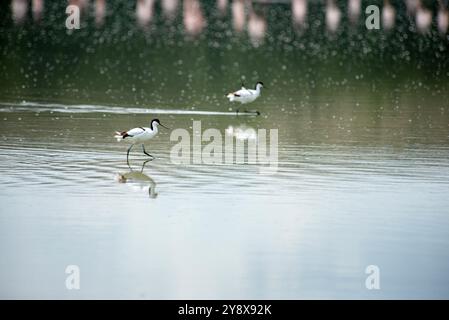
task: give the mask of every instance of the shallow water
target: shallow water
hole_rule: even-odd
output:
[[[431,129],[391,110],[385,112],[379,120],[376,114],[363,109],[350,112],[342,108],[336,114],[351,114],[343,119],[328,117],[328,112],[313,114],[317,107],[303,108],[295,116],[266,114],[259,117],[236,117],[232,112],[224,116],[170,113],[158,115],[170,128],[190,128],[193,119],[202,121],[203,128],[218,128],[223,132],[230,126],[279,127],[279,166],[276,174],[260,174],[257,165],[175,165],[170,163],[169,152],[174,143],[169,141],[169,132],[163,131],[149,148],[157,159],[146,164],[142,172],[153,180],[118,182],[117,175],[129,172],[125,159],[126,147],[112,138],[113,130],[134,123],[145,125],[146,115],[117,113],[115,107],[95,106],[80,109],[38,105],[43,109],[36,113],[31,103],[18,110],[3,111],[0,162],[1,217],[2,293],[3,297],[120,298],[323,298],[447,297],[449,219],[447,214],[449,183],[449,132],[446,114],[422,112],[421,118],[434,120]],[[82,289],[77,293],[64,288],[64,267],[70,264],[80,265],[82,275]],[[366,265],[377,264],[382,272],[382,290],[373,293],[364,287]],[[145,158],[137,150],[132,156],[131,166],[138,173]],[[366,128],[370,120],[378,121]]]
[[[332,37],[317,38],[322,56],[301,48],[301,42],[268,39],[261,47],[251,48],[242,36],[228,35],[217,45],[214,32],[198,39],[179,39],[177,32],[160,41],[157,30],[143,35],[130,25],[133,34],[126,44],[114,41],[127,34],[120,25],[111,36],[107,29],[86,28],[76,39],[87,41],[74,53],[76,41],[49,29],[50,39],[37,35],[32,26],[10,27],[3,49],[0,100],[0,298],[156,298],[187,299],[402,298],[449,298],[449,98],[447,43],[432,43],[407,33],[416,43],[402,42],[405,48],[395,48],[394,34],[368,44],[377,48],[383,40],[393,47],[383,62],[403,61],[383,67],[373,62],[386,51],[365,57],[357,55],[357,44],[341,49]],[[162,130],[146,149],[157,158],[141,167],[146,158],[137,147],[131,154],[132,174],[126,164],[126,144],[115,142],[114,131],[145,125],[155,116],[171,129],[186,128],[191,134],[193,121],[201,121],[202,129],[216,128],[224,135],[228,128],[279,129],[279,161],[276,173],[266,175],[259,164],[212,165],[200,164],[177,165],[170,162],[170,130]],[[239,85],[242,74],[248,83],[263,79],[268,88],[251,108],[259,110],[262,115],[235,115],[235,107],[226,101],[223,92]],[[66,265],[79,265],[81,273],[81,290],[66,290]],[[379,266],[381,290],[366,290],[366,266]],[[295,35],[314,48],[313,35]],[[403,49],[412,52],[410,60],[403,59]],[[141,53],[125,59],[133,47]],[[38,61],[25,59],[40,53]],[[435,54],[434,48],[442,48],[442,55]],[[103,30],[105,42],[97,42]]]

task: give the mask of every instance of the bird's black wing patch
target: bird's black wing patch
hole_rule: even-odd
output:
[[[124,139],[127,137],[132,137],[132,135],[130,135],[126,132],[128,131],[124,131],[119,134],[123,137],[121,138]]]

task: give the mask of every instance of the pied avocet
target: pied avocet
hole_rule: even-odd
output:
[[[230,102],[240,102],[241,104],[245,104],[250,103],[254,101],[260,96],[261,92],[261,88],[265,87],[264,86],[263,83],[259,81],[255,84],[255,89],[249,89],[245,88],[244,84],[242,82],[242,86],[240,90],[227,94],[227,98],[228,98]],[[239,109],[237,109],[237,114],[239,111]]]
[[[153,119],[150,123],[150,128],[144,127],[140,127],[131,129],[127,131],[117,132],[115,136],[118,142],[124,140],[128,141],[132,143],[130,147],[128,148],[127,153],[127,163],[129,167],[129,154],[132,148],[136,144],[142,144],[142,149],[144,154],[154,159],[155,157],[145,151],[144,143],[150,140],[158,134],[158,127],[159,125],[167,129],[169,129],[160,123],[159,119]]]

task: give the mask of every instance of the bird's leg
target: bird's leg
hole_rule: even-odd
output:
[[[155,158],[155,157],[150,154],[146,152],[144,145],[143,143],[142,145],[142,149],[144,154],[152,158],[151,160]]]
[[[129,154],[131,150],[134,145],[133,143],[128,149],[127,152],[127,163],[129,168],[131,169],[129,162]]]
[[[261,113],[257,110],[249,110],[251,111],[246,111],[246,112],[254,114],[257,116],[259,116]]]
[[[149,160],[144,161],[142,165],[142,167],[140,172],[142,173],[146,164],[150,161],[154,160],[153,159],[149,159]]]
[[[247,110],[246,108],[242,111],[240,111],[240,109],[239,107],[236,111],[236,115],[239,115],[240,112],[242,112],[248,114],[254,114],[258,116],[261,114],[258,110]]]

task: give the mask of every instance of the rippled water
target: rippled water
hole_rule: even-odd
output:
[[[294,118],[287,114],[276,115],[276,108],[261,117],[237,117],[232,112],[203,113],[174,110],[157,115],[170,128],[192,128],[192,120],[201,120],[203,129],[212,127],[224,132],[230,126],[279,127],[279,166],[276,174],[261,174],[257,165],[175,165],[170,162],[169,150],[175,144],[169,140],[169,131],[164,131],[147,147],[158,159],[147,163],[140,174],[145,158],[137,150],[132,156],[132,175],[124,160],[126,147],[112,138],[114,129],[146,124],[148,111],[104,106],[77,106],[28,102],[15,105],[2,103],[2,127],[0,148],[1,250],[3,255],[0,278],[3,297],[132,298],[386,298],[447,297],[449,218],[447,213],[449,184],[449,132],[446,110],[435,113],[422,110],[421,118],[435,120],[430,128],[427,123],[410,121],[403,114],[397,115],[394,109],[385,111],[381,117],[362,106],[348,116],[333,119],[329,112],[314,114],[316,106],[300,109]],[[66,290],[64,267],[70,264],[80,265],[82,275],[82,289],[76,292]],[[371,264],[379,265],[382,273],[381,290],[375,292],[365,289],[365,267]],[[372,121],[372,126],[360,125]],[[337,114],[345,114],[345,107]]]
[[[249,30],[237,31],[230,7],[225,13],[216,13],[214,2],[200,3],[206,28],[197,34],[188,34],[180,7],[172,21],[156,5],[154,21],[145,26],[137,24],[135,2],[108,1],[103,23],[93,22],[93,16],[83,15],[82,29],[71,32],[64,28],[65,4],[46,1],[41,20],[32,14],[11,18],[7,1],[0,4],[0,294],[0,298],[165,298],[202,299],[387,298],[449,298],[449,67],[447,39],[435,27],[420,35],[403,4],[397,6],[396,26],[389,32],[378,31],[366,32],[362,18],[351,25],[342,6],[342,21],[336,34],[325,30],[323,2],[309,2],[308,27],[301,31],[293,23],[288,2],[271,5],[255,4],[250,13],[257,23],[252,28],[266,24],[266,35],[255,44]],[[223,135],[230,130],[278,129],[279,149],[277,171],[268,174],[260,164],[207,165],[203,164],[176,165],[170,160],[171,130],[163,130],[146,148],[156,159],[149,162],[137,147],[131,154],[131,170],[126,163],[127,145],[114,140],[114,131],[148,125],[155,116],[171,129],[183,128],[193,135],[193,121],[201,121],[202,131],[216,127]],[[261,112],[235,115],[235,107],[225,99],[225,93],[238,88],[242,79],[249,86],[260,80],[267,84],[260,97],[249,109]],[[66,290],[67,265],[78,265],[81,273],[81,290]],[[367,290],[365,283],[369,264],[380,268],[380,290]]]

